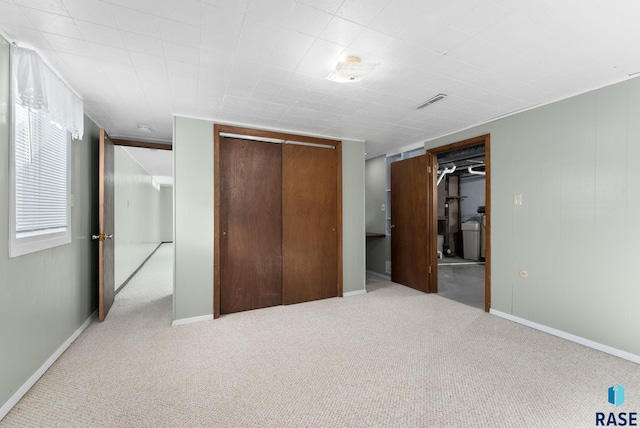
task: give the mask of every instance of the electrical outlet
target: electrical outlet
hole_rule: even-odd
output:
[[[514,197],[514,206],[522,206],[523,202],[522,194],[515,194]]]

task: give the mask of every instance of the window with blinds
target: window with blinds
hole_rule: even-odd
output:
[[[67,131],[52,121],[44,110],[33,110],[14,101],[13,105],[14,109],[14,132],[12,156],[12,200],[13,204],[11,224],[12,232],[9,256],[13,257],[71,242],[70,226],[69,179],[70,138]]]

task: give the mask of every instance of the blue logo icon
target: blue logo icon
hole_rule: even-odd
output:
[[[608,388],[608,402],[613,405],[617,407],[621,406],[625,400],[625,389],[621,384],[616,383],[616,385]]]

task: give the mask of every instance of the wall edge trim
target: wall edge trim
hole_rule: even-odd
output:
[[[609,346],[560,330],[531,321],[506,313],[492,309],[491,309],[489,313],[507,320],[515,322],[520,324],[561,338],[608,354],[639,364],[640,364],[640,355],[638,355]]]
[[[213,314],[208,314],[210,315],[206,315],[195,317],[178,319],[173,321],[171,325],[173,327],[183,325],[190,324],[203,321],[209,321],[214,319]]]
[[[30,389],[69,347],[80,335],[97,317],[97,311],[94,311],[84,322],[40,367],[32,375],[9,399],[9,400],[0,407],[0,422],[11,410]]]
[[[346,292],[343,293],[343,297],[350,297],[358,295],[362,295],[367,293],[366,289],[360,289],[362,290],[358,290]]]

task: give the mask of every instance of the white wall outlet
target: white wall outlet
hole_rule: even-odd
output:
[[[522,206],[523,202],[522,194],[515,194],[514,197],[514,206]]]
[[[381,211],[384,212],[386,211],[386,206],[383,202],[383,204],[381,204]]]
[[[528,272],[525,270],[520,270],[519,272],[519,276],[524,279],[528,278]]]

